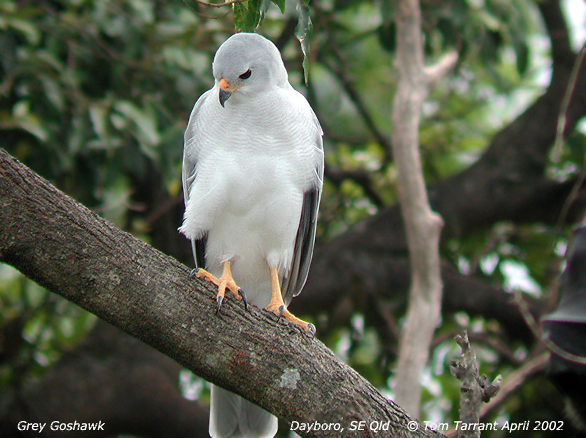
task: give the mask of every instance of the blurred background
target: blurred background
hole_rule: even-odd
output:
[[[586,204],[583,167],[586,144],[586,66],[571,73],[586,38],[586,4],[579,0],[448,0],[421,0],[427,62],[431,64],[449,51],[458,52],[458,66],[438,83],[425,103],[420,132],[421,155],[432,206],[445,220],[441,246],[445,290],[442,315],[424,377],[421,421],[450,422],[458,419],[459,383],[449,372],[449,364],[460,352],[452,337],[467,328],[484,374],[504,375],[504,394],[485,409],[482,421],[565,421],[563,436],[582,436],[586,405],[571,408],[546,376],[548,352],[529,330],[512,296],[519,290],[536,319],[555,310],[560,297],[559,278],[572,228],[582,221]],[[177,231],[182,219],[181,163],[184,131],[193,103],[214,84],[210,66],[215,50],[235,30],[231,8],[211,8],[191,0],[0,0],[0,146],[66,193],[116,225],[192,267],[191,245]],[[394,9],[392,3],[361,0],[322,0],[309,3],[313,23],[308,60],[309,83],[304,83],[303,54],[294,33],[298,18],[295,1],[287,1],[284,13],[271,4],[258,31],[275,42],[282,52],[292,85],[308,97],[325,131],[326,173],[314,260],[306,289],[291,305],[292,312],[316,324],[318,338],[389,397],[393,396],[395,359],[409,284],[409,262],[397,194],[396,173],[390,146],[392,101],[396,82]],[[18,421],[105,421],[107,436],[168,437],[207,437],[208,384],[169,359],[32,282],[7,265],[0,265],[0,436],[27,436],[16,428]],[[482,436],[561,436],[559,431],[544,430],[519,433],[487,432]],[[563,135],[554,149],[560,108],[565,116]],[[574,85],[572,98],[562,106],[569,83]],[[279,436],[291,436],[284,423]]]

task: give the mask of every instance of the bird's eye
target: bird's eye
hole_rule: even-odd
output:
[[[247,71],[240,75],[239,74],[239,78],[244,79],[248,79],[251,75],[252,72],[249,68]]]

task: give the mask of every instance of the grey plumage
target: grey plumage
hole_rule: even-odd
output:
[[[313,252],[323,175],[323,148],[321,127],[305,98],[291,87],[278,49],[268,40],[256,34],[235,34],[218,49],[213,64],[215,86],[202,95],[194,106],[185,135],[183,166],[183,183],[186,209],[181,232],[191,239],[196,265],[207,270],[216,277],[223,275],[222,267],[227,265],[235,281],[246,293],[249,303],[279,311],[279,303],[275,301],[275,287],[279,287],[285,306],[300,292],[306,281]],[[257,406],[221,388],[212,387],[210,434],[215,438],[241,437],[246,438],[273,437],[277,430],[277,418]],[[285,317],[309,330],[314,327],[291,315],[285,308]],[[268,272],[278,273],[279,284],[275,285]]]

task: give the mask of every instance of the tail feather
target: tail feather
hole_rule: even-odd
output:
[[[273,438],[277,432],[278,425],[277,418],[265,410],[235,394],[214,385],[212,385],[211,390],[210,423],[209,431],[211,438]]]

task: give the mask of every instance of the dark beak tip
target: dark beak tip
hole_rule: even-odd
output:
[[[219,94],[219,101],[222,107],[225,107],[225,103],[230,97],[232,93],[229,91],[222,89],[220,89]]]

